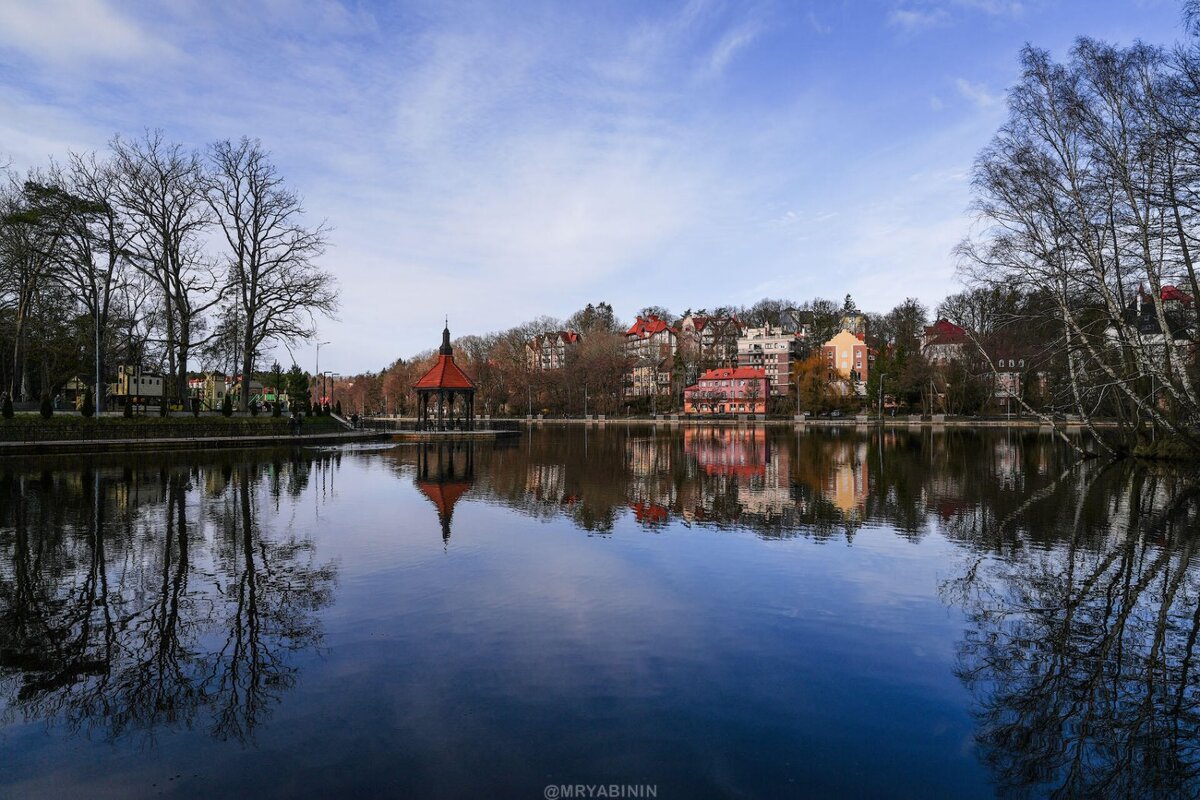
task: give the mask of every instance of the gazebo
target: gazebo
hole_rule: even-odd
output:
[[[474,429],[474,402],[475,384],[455,363],[447,324],[443,331],[442,340],[437,363],[413,385],[418,397],[418,429],[441,431]]]

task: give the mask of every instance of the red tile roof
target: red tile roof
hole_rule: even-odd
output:
[[[455,363],[452,355],[443,354],[438,357],[437,363],[414,384],[414,389],[475,389],[474,383]]]
[[[655,315],[651,315],[645,318],[638,316],[636,321],[626,332],[626,336],[636,336],[643,338],[663,331],[669,328],[668,323]]]
[[[1190,295],[1172,285],[1162,285],[1160,296],[1162,301],[1178,301],[1189,306],[1193,299]]]
[[[924,328],[927,344],[947,344],[965,342],[968,338],[966,330],[942,317],[931,326]]]
[[[700,376],[699,380],[756,379],[766,379],[766,374],[765,369],[750,367],[737,367],[735,368],[722,368],[707,370],[704,374]]]

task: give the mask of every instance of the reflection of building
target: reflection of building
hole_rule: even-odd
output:
[[[736,475],[746,477],[765,474],[767,454],[766,435],[757,429],[722,427],[718,428],[689,428],[684,430],[684,450],[686,455],[694,459],[699,467],[708,475]]]
[[[834,505],[846,514],[854,514],[865,505],[869,488],[869,475],[866,442],[846,444],[837,448],[833,463],[833,468],[826,481],[825,494]]]
[[[447,442],[443,443],[418,445],[416,486],[436,507],[444,543],[450,539],[452,516],[455,504],[472,486],[474,481],[474,447],[472,442]]]

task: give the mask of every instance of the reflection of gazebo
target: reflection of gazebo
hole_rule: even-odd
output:
[[[436,506],[442,530],[443,541],[448,543],[454,505],[472,487],[474,474],[474,455],[472,443],[445,443],[418,445],[416,486]]]
[[[418,425],[419,429],[444,431],[457,429],[474,430],[474,404],[475,384],[454,362],[448,325],[443,331],[443,339],[437,362],[414,386],[418,399]],[[434,417],[430,415],[430,401],[434,403]]]

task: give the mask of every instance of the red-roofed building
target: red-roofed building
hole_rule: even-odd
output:
[[[475,383],[455,364],[448,326],[443,331],[443,340],[436,363],[413,385],[418,397],[418,427],[427,430],[472,430],[474,426],[474,403]]]
[[[767,375],[764,369],[746,367],[710,369],[700,376],[697,384],[684,389],[684,410],[686,414],[708,415],[746,413],[765,414],[770,391]]]
[[[929,326],[925,327],[921,343],[922,353],[930,364],[946,364],[963,358],[971,341],[970,337],[965,329],[943,318]]]
[[[733,366],[737,364],[738,348],[738,338],[747,327],[735,316],[717,316],[701,314],[689,314],[679,321],[678,330],[679,347],[690,353],[695,362],[704,367]]]
[[[565,366],[568,349],[579,343],[582,339],[581,335],[574,331],[564,330],[545,333],[534,337],[526,345],[526,356],[528,368],[532,370],[546,370],[559,369]]]
[[[649,396],[653,394],[669,394],[671,387],[671,367],[677,344],[677,331],[668,323],[654,314],[646,317],[638,316],[636,322],[625,332],[625,353],[629,362],[625,383],[625,396],[630,397]]]

